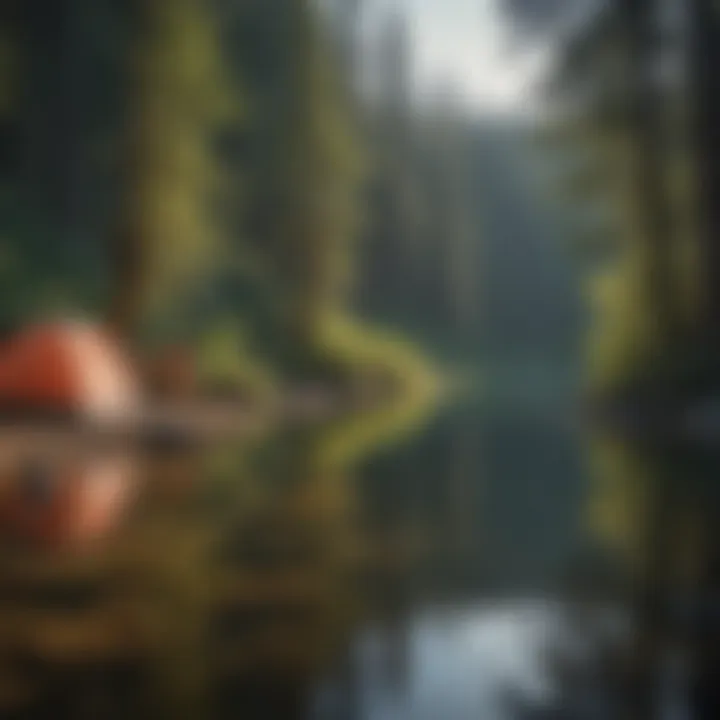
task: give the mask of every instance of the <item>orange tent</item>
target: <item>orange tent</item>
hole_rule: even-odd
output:
[[[0,410],[15,412],[46,412],[76,414],[98,421],[125,420],[137,410],[140,397],[139,384],[130,361],[119,344],[106,332],[88,323],[74,322],[62,322],[32,327],[15,335],[0,348]]]

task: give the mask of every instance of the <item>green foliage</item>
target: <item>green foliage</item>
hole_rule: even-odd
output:
[[[582,246],[578,251],[591,262],[587,291],[593,318],[587,345],[589,385],[604,393],[626,386],[651,369],[671,364],[677,335],[687,333],[698,313],[696,250],[692,214],[692,191],[688,182],[687,118],[676,111],[683,101],[679,93],[666,91],[660,100],[656,88],[649,89],[644,71],[649,51],[638,25],[648,20],[625,15],[622,4],[611,3],[568,42],[557,68],[554,89],[570,109],[556,119],[544,139],[557,151],[576,160],[562,178],[563,201],[573,205],[577,217],[574,232]]]
[[[237,318],[229,318],[223,322],[218,321],[205,331],[200,339],[197,353],[199,379],[201,386],[207,390],[232,397],[236,395],[267,401],[275,391],[275,383],[268,370],[254,354],[242,334]]]
[[[320,346],[327,361],[336,365],[339,374],[345,372],[347,381],[359,383],[377,383],[384,384],[390,395],[423,395],[434,392],[438,381],[438,376],[417,348],[396,333],[368,326],[347,316],[335,313],[326,320],[320,340]]]
[[[19,322],[28,322],[47,315],[87,313],[97,305],[100,290],[95,278],[83,278],[83,282],[78,282],[77,271],[64,255],[63,247],[57,232],[40,219],[30,220],[30,210],[21,203],[16,192],[4,188],[0,193],[0,212],[4,220],[3,234],[5,241],[0,246],[0,319],[5,323],[12,325]]]
[[[17,44],[10,35],[6,27],[0,27],[0,118],[9,116],[16,105],[16,99],[18,83],[18,57]]]
[[[361,156],[346,101],[311,4],[305,0],[285,0],[277,4],[275,15],[269,16],[258,7],[252,17],[266,38],[276,36],[283,42],[269,59],[266,47],[258,48],[247,64],[267,83],[254,98],[253,117],[249,140],[255,148],[249,167],[255,181],[249,210],[256,221],[248,230],[265,266],[273,294],[278,295],[277,334],[291,336],[296,344],[311,351],[327,308],[342,303],[352,262],[351,254],[357,219],[357,188],[362,168]],[[255,76],[248,83],[257,88],[261,81]]]
[[[123,220],[142,241],[145,286],[137,290],[147,294],[147,306],[158,312],[168,312],[181,293],[199,282],[205,282],[226,258],[223,230],[218,221],[218,203],[225,189],[226,173],[213,149],[214,137],[223,126],[241,118],[236,96],[230,90],[226,71],[219,53],[218,31],[208,7],[202,0],[153,0],[147,5],[146,31],[133,41],[133,59],[135,84],[129,142],[134,151]]]
[[[644,263],[638,252],[626,251],[621,259],[616,258],[614,262],[608,269],[598,272],[588,283],[590,306],[595,320],[588,340],[587,351],[588,374],[593,387],[601,391],[609,391],[633,379],[637,373],[652,365],[663,351],[663,335],[657,321],[657,312],[651,297],[646,290],[643,274]]]
[[[334,381],[351,387],[353,375],[371,371],[394,379],[390,391],[400,385],[400,364],[419,364],[415,349],[398,352],[394,344],[349,327],[348,291],[355,271],[367,152],[360,142],[359,117],[337,63],[318,7],[309,0],[142,0],[121,4],[100,0],[89,8],[70,2],[36,1],[50,15],[47,23],[20,13],[12,44],[0,37],[0,59],[15,54],[14,40],[20,39],[24,91],[15,116],[20,137],[29,139],[8,171],[8,192],[2,191],[4,251],[0,255],[0,278],[4,286],[3,313],[16,321],[58,310],[97,312],[105,303],[118,329],[149,345],[182,344],[197,347],[203,385],[268,394],[275,385],[275,377]],[[0,116],[19,77],[9,62],[0,81]],[[47,120],[58,115],[58,129]]]

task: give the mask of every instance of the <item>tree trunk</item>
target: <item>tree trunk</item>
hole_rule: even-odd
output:
[[[714,0],[688,0],[690,79],[695,115],[695,145],[696,151],[699,212],[702,288],[704,295],[702,329],[715,350],[720,349],[720,13]]]
[[[141,319],[147,282],[146,271],[146,243],[143,237],[140,196],[140,176],[142,172],[144,151],[147,143],[146,132],[148,125],[145,104],[147,93],[143,67],[144,46],[152,24],[152,10],[155,0],[129,0],[127,4],[129,12],[129,26],[126,46],[128,54],[126,61],[127,85],[125,101],[126,112],[121,159],[121,200],[119,204],[119,219],[111,247],[114,275],[110,301],[109,316],[110,324],[121,337],[128,340],[136,333]]]
[[[628,108],[630,120],[632,189],[636,196],[637,220],[646,255],[646,289],[657,314],[654,320],[665,345],[670,346],[675,324],[675,308],[672,300],[675,290],[672,271],[672,223],[664,158],[663,109],[655,79],[659,60],[657,41],[657,10],[655,0],[621,0],[628,61]]]
[[[655,81],[659,59],[657,39],[657,8],[655,0],[621,0],[628,61],[628,108],[630,117],[632,190],[635,194],[638,227],[644,247],[646,267],[645,288],[655,313],[653,321],[661,343],[659,353],[662,358],[671,353],[677,326],[673,299],[675,291],[672,269],[672,227],[664,152],[662,99]],[[662,609],[666,587],[663,562],[666,546],[666,519],[670,508],[667,484],[663,478],[654,489],[648,513],[645,566],[640,578],[635,607],[637,629],[635,695],[632,705],[633,717],[650,720],[657,716],[657,685],[660,669],[664,621]],[[669,388],[661,376],[657,391],[658,412],[670,412]]]

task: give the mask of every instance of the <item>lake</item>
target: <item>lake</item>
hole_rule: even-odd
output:
[[[323,427],[285,428],[251,444],[172,453],[127,448],[89,450],[54,466],[31,465],[5,485],[1,508],[6,538],[1,555],[0,706],[8,717],[137,718],[224,718],[310,720],[522,720],[527,718],[714,717],[716,611],[716,463],[712,454],[677,448],[638,447],[584,430],[562,403],[546,400],[526,405],[470,397],[439,410],[398,434],[383,428],[383,443],[372,441],[373,416]]]

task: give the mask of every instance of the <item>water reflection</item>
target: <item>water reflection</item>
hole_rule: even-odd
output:
[[[603,438],[597,448],[601,459],[611,459],[612,473],[598,474],[593,516],[595,530],[621,553],[632,584],[632,592],[628,603],[634,613],[635,631],[628,703],[638,717],[713,718],[720,714],[720,654],[716,651],[720,637],[717,608],[719,535],[717,531],[719,490],[717,483],[720,454],[685,445],[664,443],[662,447],[650,443],[629,445],[615,438]]]
[[[376,567],[391,574],[406,552],[361,536],[356,489],[349,476],[351,459],[372,435],[353,424],[343,427],[294,429],[255,447],[221,447],[203,452],[152,452],[79,443],[69,452],[67,442],[23,442],[16,435],[5,444],[13,450],[3,462],[2,527],[7,540],[0,555],[0,680],[0,710],[24,717],[236,717],[302,717],[316,677],[344,651],[363,603],[362,583]]]
[[[0,516],[6,537],[22,541],[58,545],[73,545],[77,547],[100,539],[115,528],[133,499],[137,482],[137,469],[135,459],[126,449],[112,452],[85,452],[61,459],[35,452],[4,472]]]
[[[25,450],[3,466],[4,542],[0,559],[0,701],[3,715],[22,717],[275,718],[327,720],[518,718],[716,717],[719,625],[716,609],[718,570],[716,459],[687,449],[639,447],[608,438],[587,438],[551,418],[470,406],[439,414],[427,430],[381,450],[372,433],[354,424],[285,429],[255,444],[169,452],[96,447],[27,465]]]

